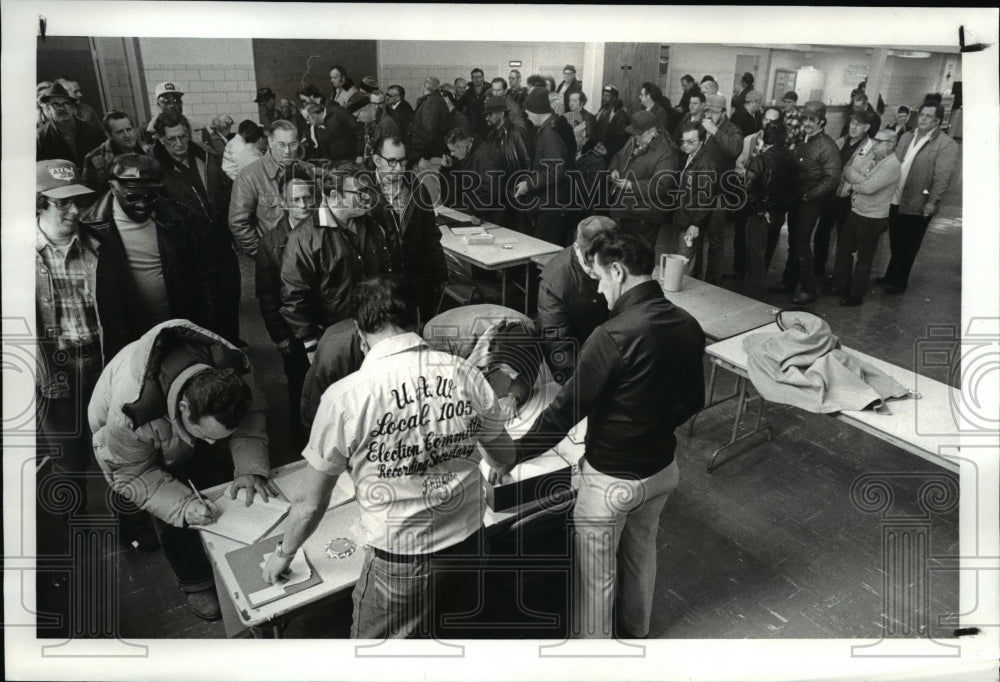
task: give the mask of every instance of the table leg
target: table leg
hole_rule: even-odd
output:
[[[755,399],[759,402],[754,428],[750,431],[740,436],[739,431],[743,418],[748,400],[748,380],[742,377],[737,377],[737,385],[738,401],[730,441],[726,444],[716,449],[707,467],[707,471],[711,473],[723,464],[752,449],[761,442],[770,442],[772,435],[772,430],[770,426],[761,426],[764,399],[758,395]],[[719,461],[719,456],[728,451],[733,451],[731,455]]]
[[[524,290],[525,302],[525,315],[529,315],[530,306],[530,299],[529,294],[531,270],[531,265],[526,263],[525,268],[525,286]]]
[[[281,639],[284,632],[288,625],[288,621],[284,618],[278,618],[273,621],[257,626],[253,626],[249,628],[251,635],[256,639]]]
[[[506,269],[500,269],[501,279],[501,305],[506,307],[507,285],[507,274]]]
[[[734,390],[733,392],[718,400],[713,400],[715,387],[717,379],[717,373],[719,365],[713,362],[712,365],[708,390],[707,395],[707,402],[704,407],[689,420],[688,427],[688,436],[694,435],[694,423],[696,419],[703,411],[738,397],[740,391]]]

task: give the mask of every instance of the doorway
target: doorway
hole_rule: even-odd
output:
[[[737,55],[735,63],[733,86],[733,91],[731,97],[735,97],[742,90],[741,81],[743,74],[748,72],[752,74],[754,78],[754,89],[761,91],[764,85],[758,81],[758,71],[759,57],[756,55]]]

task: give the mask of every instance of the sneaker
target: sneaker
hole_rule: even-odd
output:
[[[214,587],[201,591],[186,593],[186,597],[189,608],[197,617],[207,621],[218,621],[221,617],[221,609]]]

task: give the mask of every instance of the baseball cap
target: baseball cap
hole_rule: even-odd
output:
[[[650,111],[643,109],[633,114],[631,118],[631,123],[626,128],[626,132],[634,135],[642,133],[656,125],[656,118]]]
[[[863,125],[871,125],[872,121],[871,115],[865,110],[859,111],[856,110],[851,113],[850,119],[854,120]]]
[[[366,76],[362,78],[360,85],[361,90],[370,93],[377,91],[379,88],[379,84],[377,78],[373,76]]]
[[[163,95],[168,94],[176,94],[182,96],[185,94],[183,91],[179,90],[174,82],[164,82],[157,85],[155,89],[155,98],[158,98]]]
[[[484,113],[493,113],[506,111],[507,107],[504,98],[499,96],[491,96],[486,101],[484,107]]]
[[[826,119],[826,107],[823,102],[814,100],[806,103],[802,111],[802,116],[813,116],[819,119]]]
[[[568,71],[576,74],[576,70],[574,65],[568,64],[566,65],[565,65],[563,70],[564,72]]]
[[[619,92],[617,88],[610,84],[604,86],[603,91],[612,94],[615,98],[619,98]]]
[[[47,197],[54,199],[63,199],[86,194],[92,194],[93,190],[81,184],[79,175],[76,166],[68,160],[57,159],[36,162],[36,191]]]
[[[114,158],[110,170],[111,178],[131,188],[154,189],[162,187],[164,175],[162,167],[156,160],[144,155],[130,153],[120,155]]]
[[[710,95],[706,95],[705,108],[711,110],[722,111],[726,111],[726,99],[723,95],[715,94]]]

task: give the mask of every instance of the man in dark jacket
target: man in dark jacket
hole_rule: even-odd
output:
[[[192,140],[190,125],[185,116],[168,113],[159,115],[154,123],[154,130],[157,140],[152,152],[164,171],[163,194],[188,210],[193,220],[191,227],[199,248],[215,263],[216,280],[206,304],[207,317],[204,326],[236,345],[240,345],[239,332],[240,269],[228,224],[228,213],[232,184],[221,168],[219,158],[211,151]]]
[[[415,181],[413,174],[405,170],[407,155],[405,146],[400,138],[383,138],[372,156],[375,168],[374,189],[378,197],[370,215],[381,228],[391,259],[391,271],[406,275],[415,281],[419,291],[420,308],[423,319],[430,319],[436,311],[441,291],[448,278],[448,272],[431,198],[424,184]]]
[[[743,135],[737,126],[729,120],[725,112],[726,104],[723,95],[706,95],[705,115],[700,124],[707,131],[708,137],[705,143],[705,152],[714,159],[717,174],[715,191],[717,195],[722,195],[723,178],[734,170],[736,160],[742,151]],[[708,244],[704,274],[705,281],[714,284],[721,280],[726,218],[734,208],[719,206],[712,211],[708,229]],[[702,269],[696,265],[694,272],[696,277],[701,277]]]
[[[405,89],[399,85],[390,85],[386,91],[386,112],[396,123],[399,129],[399,136],[404,140],[404,144],[409,144],[410,127],[413,119],[414,111],[410,103],[405,100]]]
[[[541,272],[538,293],[538,326],[544,349],[545,358],[556,382],[563,385],[574,375],[582,346],[597,326],[606,321],[608,316],[607,302],[599,291],[591,269],[585,260],[585,253],[597,236],[617,229],[616,223],[608,217],[592,216],[581,221],[577,228],[575,242],[548,261]]]
[[[691,96],[695,93],[700,93],[701,91],[695,80],[689,73],[681,78],[681,84],[683,89],[683,93],[676,109],[680,115],[686,115],[689,111],[689,104]]]
[[[669,220],[668,209],[674,187],[674,173],[679,167],[679,157],[676,149],[666,133],[660,128],[655,114],[650,111],[642,110],[635,113],[627,130],[633,136],[612,160],[609,167],[611,181],[613,185],[611,218],[617,220],[621,229],[639,236],[650,249],[655,249],[662,225]]]
[[[596,138],[607,148],[607,157],[612,158],[623,147],[629,136],[626,128],[629,123],[629,116],[619,99],[619,92],[613,85],[606,85],[603,89],[601,99],[601,107],[596,116]]]
[[[564,80],[560,83],[555,92],[563,96],[564,106],[564,111],[569,111],[569,105],[568,101],[569,93],[574,92],[582,92],[582,82],[577,79],[575,66],[567,64],[563,69]]]
[[[326,102],[326,114],[323,120],[324,127],[329,135],[328,153],[331,161],[354,161],[361,151],[357,147],[357,123],[351,112],[332,98]]]
[[[763,96],[759,91],[751,90],[745,93],[742,106],[738,108],[734,106],[731,120],[740,130],[744,137],[751,135],[757,132],[762,128],[757,116],[761,106]]]
[[[70,96],[61,83],[55,82],[40,98],[47,122],[36,129],[36,161],[57,159],[70,160],[79,168],[83,167],[86,155],[101,144],[105,138],[100,129],[75,117],[77,100]]]
[[[532,156],[526,131],[512,123],[509,118],[509,109],[504,100],[498,97],[492,97],[484,104],[484,116],[488,129],[486,141],[492,150],[502,174],[499,180],[502,197],[502,205],[506,207],[499,224],[523,232],[530,232],[530,214],[525,210],[518,210],[517,205],[513,198],[514,189],[509,181],[515,174],[530,167]]]
[[[479,68],[473,68],[470,73],[470,84],[467,90],[459,98],[456,104],[469,120],[472,127],[472,132],[484,138],[488,128],[483,117],[485,101],[491,96],[491,86],[486,83],[483,70]]]
[[[572,128],[563,117],[554,114],[547,94],[543,88],[533,88],[525,100],[525,110],[530,121],[535,128],[535,149],[529,178],[518,183],[515,190],[515,198],[522,208],[527,206],[536,211],[535,236],[544,241],[561,246],[568,244],[565,221],[566,211],[570,204],[570,191],[568,171],[574,168],[576,153],[576,143]]]
[[[447,106],[439,91],[440,83],[438,78],[431,76],[424,80],[425,95],[418,100],[411,129],[411,141],[408,150],[408,161],[413,168],[420,160],[442,156],[445,152],[444,138],[449,130],[450,118]]]
[[[836,189],[841,177],[840,153],[833,139],[824,132],[826,121],[826,107],[821,101],[810,101],[802,109],[802,122],[803,140],[795,149],[793,155],[796,179],[788,213],[788,225],[789,255],[780,285],[768,287],[770,292],[781,293],[794,292],[792,302],[799,305],[811,302],[816,298],[816,278],[814,272],[811,240],[813,231],[827,199]]]
[[[785,128],[780,122],[774,121],[765,126],[761,134],[761,148],[754,153],[747,165],[744,181],[747,197],[748,220],[745,229],[745,275],[741,283],[741,293],[763,301],[766,294],[767,249],[772,237],[780,232],[782,220],[787,206],[789,190],[793,182],[791,157],[785,146]]]
[[[102,122],[107,140],[86,155],[83,170],[83,182],[97,193],[102,194],[108,189],[109,170],[114,158],[122,153],[147,154],[149,149],[139,141],[138,131],[130,115],[123,111],[113,110],[105,114]]]
[[[494,224],[503,224],[504,204],[502,197],[504,171],[493,146],[472,136],[466,131],[456,128],[449,133],[446,139],[449,154],[445,159],[444,167],[448,190],[446,204],[452,207]]]
[[[700,271],[704,234],[707,230],[716,199],[717,166],[715,160],[706,150],[707,130],[699,124],[690,123],[681,130],[681,151],[687,156],[678,181],[678,204],[673,216],[672,226],[666,241],[667,252],[681,254],[689,259],[685,267],[685,275]]]
[[[647,637],[656,575],[656,535],[663,506],[678,482],[674,430],[704,406],[704,333],[692,316],[667,300],[653,277],[653,253],[637,237],[619,231],[597,237],[586,253],[610,309],[610,318],[593,332],[583,345],[578,369],[518,444],[518,461],[537,456],[558,443],[585,416],[588,420],[579,491],[574,508],[574,549],[580,574],[580,589],[574,592],[572,637],[614,637],[612,612],[616,599],[616,575],[620,588],[617,611],[621,625],[619,637]]]

